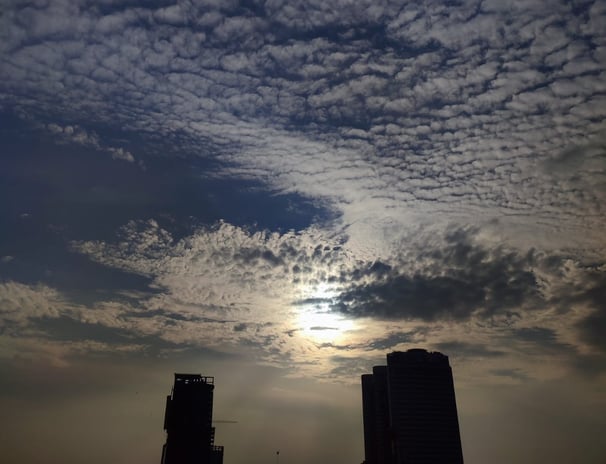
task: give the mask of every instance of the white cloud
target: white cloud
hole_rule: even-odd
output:
[[[224,222],[214,229],[203,229],[176,242],[153,221],[146,223],[131,223],[122,232],[122,242],[113,245],[101,242],[74,243],[75,249],[106,265],[149,276],[160,293],[140,300],[139,317],[134,314],[124,319],[124,324],[139,333],[152,334],[170,342],[230,351],[246,345],[260,359],[277,364],[315,360],[316,366],[299,366],[298,373],[326,376],[332,368],[328,356],[346,350],[350,356],[367,356],[386,349],[381,341],[386,333],[411,331],[416,334],[388,347],[393,349],[428,343],[437,345],[463,340],[477,346],[491,346],[499,355],[504,369],[522,354],[529,357],[522,365],[535,376],[550,378],[567,368],[558,363],[558,369],[537,369],[546,359],[565,355],[571,362],[575,355],[594,355],[596,348],[579,327],[595,309],[593,296],[596,272],[577,261],[564,260],[557,255],[535,254],[534,258],[501,249],[498,238],[487,234],[479,235],[470,242],[441,237],[438,226],[427,230],[420,228],[400,243],[384,261],[364,260],[364,249],[360,244],[343,238],[331,238],[317,229],[285,233],[249,232]],[[426,291],[423,286],[414,289],[421,278],[430,286],[442,278],[452,282],[457,280],[463,296],[470,285],[487,294],[483,304],[476,299],[461,302],[464,314],[454,307],[444,306],[445,314],[452,310],[454,319],[440,316],[429,325],[416,310],[405,316],[410,299]],[[380,315],[381,295],[397,297],[398,279],[410,285],[410,295],[400,302],[404,317],[382,322]],[[366,304],[367,317],[355,317],[347,327],[338,321],[334,305],[337,301]],[[317,325],[344,328],[315,333],[305,326],[314,325],[312,317],[317,317]],[[364,292],[375,287],[372,303],[364,297]],[[498,274],[504,285],[484,280]],[[453,236],[467,236],[465,231],[453,232]],[[530,286],[530,276],[537,281]]]
[[[566,144],[584,144],[599,134],[603,65],[591,56],[586,40],[575,32],[589,24],[589,17],[571,15],[566,5],[520,4],[509,11],[472,3],[454,9],[440,3],[408,8],[401,12],[387,1],[366,12],[370,5],[342,6],[305,5],[306,12],[318,8],[322,15],[306,15],[301,31],[340,19],[343,40],[336,41],[331,35],[282,41],[267,33],[267,18],[224,15],[223,10],[206,9],[209,21],[198,22],[202,30],[192,31],[179,19],[200,17],[198,9],[185,3],[158,10],[125,9],[119,14],[97,18],[102,30],[65,3],[48,10],[31,10],[18,21],[12,12],[3,19],[11,23],[7,39],[12,50],[3,70],[3,88],[11,93],[38,95],[37,101],[53,101],[73,114],[89,114],[87,124],[120,122],[125,128],[170,136],[185,131],[190,142],[176,148],[194,152],[200,139],[216,148],[215,155],[233,165],[224,175],[259,176],[273,190],[299,193],[331,202],[349,224],[374,221],[377,207],[404,226],[410,216],[444,215],[447,220],[459,220],[460,215],[488,220],[515,212],[531,218],[554,206],[549,197],[559,196],[557,224],[544,217],[546,228],[576,229],[578,202],[568,202],[548,179],[539,175],[522,187],[510,180]],[[385,25],[383,40],[404,43],[402,50],[390,45],[378,50],[357,26],[363,18]],[[273,20],[295,27],[299,21],[290,16],[302,6],[270,5]],[[73,27],[66,27],[58,40],[55,26],[25,27],[41,23],[43,13],[55,18],[68,17]],[[93,131],[81,129],[70,135],[75,141],[100,146]],[[104,147],[114,158],[131,161],[135,158],[122,147]],[[31,29],[43,43],[23,47],[23,32]],[[235,31],[251,37],[226,48]],[[154,15],[168,20],[160,26],[144,27]],[[594,212],[602,207],[588,196],[583,207]],[[368,142],[355,144],[340,137],[347,132]],[[604,225],[596,218],[583,230],[596,231]],[[591,29],[593,43],[602,40],[601,32]],[[451,214],[454,197],[458,199],[457,216]],[[91,39],[87,44],[74,40],[82,34]],[[432,181],[418,182],[410,179],[435,176]],[[442,45],[427,47],[432,36]],[[493,159],[500,167],[487,173]],[[113,95],[120,95],[121,105],[115,106]],[[541,63],[562,69],[541,68]]]
[[[319,224],[298,234],[256,235],[223,223],[217,230],[205,230],[177,243],[154,222],[142,228],[131,223],[120,247],[98,242],[78,243],[78,249],[107,264],[153,277],[156,286],[167,291],[145,303],[154,310],[174,307],[193,317],[200,307],[219,320],[232,320],[231,304],[267,308],[259,313],[238,311],[234,321],[255,327],[275,349],[289,341],[261,324],[273,321],[273,312],[286,316],[293,294],[282,291],[296,280],[312,288],[317,280],[349,268],[355,260],[389,259],[399,244],[420,225],[442,230],[452,223],[481,225],[505,243],[528,249],[541,237],[542,249],[576,248],[580,256],[602,253],[604,195],[600,145],[603,122],[603,64],[599,58],[605,33],[594,25],[604,11],[595,1],[589,14],[573,14],[565,3],[512,3],[508,6],[471,2],[455,7],[433,2],[405,7],[388,2],[356,4],[274,3],[266,5],[268,16],[243,15],[230,4],[196,6],[185,2],[164,8],[127,8],[105,16],[98,11],[78,9],[78,2],[56,2],[35,9],[16,4],[2,17],[3,44],[0,89],[4,106],[13,106],[33,119],[58,113],[80,125],[42,121],[47,129],[60,138],[108,152],[113,158],[133,162],[133,153],[101,138],[93,128],[99,124],[174,140],[175,153],[213,153],[222,167],[206,175],[261,181],[274,194],[298,193],[336,212],[340,219],[330,224]],[[347,252],[329,265],[312,257],[312,241],[332,246],[333,238],[347,235]],[[308,250],[298,258],[307,278],[293,276],[294,258],[280,255],[289,247]],[[161,315],[145,330],[165,330],[178,340]],[[596,152],[578,164],[565,154],[573,150]],[[229,247],[268,254],[264,257],[230,255]],[[188,324],[172,321],[193,340],[196,332],[183,329]],[[228,340],[230,324],[216,322]],[[247,273],[236,269],[246,258]]]
[[[95,132],[86,130],[76,125],[61,126],[55,123],[51,123],[46,125],[47,130],[58,137],[62,140],[109,152],[113,159],[126,161],[131,163],[135,161],[134,156],[128,151],[120,147],[118,148],[105,146],[100,143],[99,137]]]

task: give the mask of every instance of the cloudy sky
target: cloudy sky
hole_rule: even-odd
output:
[[[174,371],[216,376],[215,419],[238,423],[217,423],[217,442],[226,446],[225,464],[273,462],[278,448],[282,463],[360,464],[363,454],[359,376],[384,362],[386,352],[419,347],[447,353],[453,366],[464,454],[467,463],[604,463],[606,452],[606,186],[606,0],[540,1],[241,0],[6,0],[0,7],[0,399],[4,417],[0,444],[10,463],[158,463],[164,438],[161,418]]]

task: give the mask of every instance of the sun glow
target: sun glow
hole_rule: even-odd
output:
[[[331,307],[333,300],[338,294],[335,290],[325,284],[321,284],[316,287],[306,289],[302,302],[297,309],[296,323],[302,335],[314,341],[324,343],[342,341],[346,336],[348,331],[352,330],[356,327],[354,321],[346,318],[334,311]]]

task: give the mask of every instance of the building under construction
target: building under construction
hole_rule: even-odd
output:
[[[209,377],[198,374],[175,374],[174,384],[171,395],[167,396],[164,423],[164,428],[167,433],[167,439],[162,451],[162,464],[223,464],[223,447],[214,445],[214,428],[212,424],[214,377]]]

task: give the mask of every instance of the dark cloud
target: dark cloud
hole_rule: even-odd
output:
[[[604,335],[606,328],[606,275],[603,270],[605,265],[604,264],[578,265],[578,276],[572,280],[562,276],[563,284],[562,290],[551,299],[563,313],[567,311],[572,307],[577,306],[585,307],[589,310],[589,314],[579,321],[576,325],[584,342],[606,352],[606,345]],[[560,269],[567,269],[563,265]]]
[[[604,309],[600,309],[593,312],[577,324],[577,328],[580,330],[582,338],[586,342],[598,348],[604,352],[606,352],[606,342],[604,334],[606,333],[606,312]]]
[[[606,356],[603,352],[599,354],[576,354],[569,364],[572,370],[593,379],[599,378],[602,374],[606,372]]]
[[[254,248],[246,248],[242,247],[234,256],[235,260],[241,261],[243,265],[256,266],[261,261],[275,267],[284,265],[284,261],[280,257],[275,255],[271,250],[266,250]]]
[[[440,319],[464,320],[474,314],[483,317],[521,308],[533,308],[539,303],[544,303],[533,269],[533,254],[523,255],[499,248],[487,249],[473,241],[473,232],[461,229],[446,235],[444,247],[425,250],[421,249],[415,258],[424,262],[423,269],[405,272],[405,262],[393,267],[375,264],[364,270],[356,270],[342,280],[359,278],[363,275],[374,277],[371,282],[358,284],[354,283],[338,297],[334,309],[352,316],[368,316],[389,319],[401,319],[414,318],[430,321]]]
[[[351,280],[356,281],[368,276],[376,279],[380,279],[388,276],[392,274],[394,270],[392,266],[381,261],[377,260],[368,266],[361,268],[357,268],[352,271],[347,275],[341,275],[341,282],[345,283]]]
[[[418,340],[418,335],[426,333],[426,330],[420,329],[414,331],[404,332],[394,332],[383,338],[372,340],[368,345],[368,349],[373,350],[387,351],[392,349],[399,344],[409,344]]]
[[[194,314],[185,314],[174,311],[171,311],[163,309],[152,310],[144,309],[139,309],[135,311],[125,311],[122,313],[126,317],[134,319],[145,319],[156,318],[166,325],[177,325],[178,322],[183,322],[221,324],[233,323],[235,321],[231,320]],[[212,305],[198,305],[201,313],[208,312],[221,312],[224,308],[219,307]],[[178,303],[181,303],[177,300],[174,300]]]
[[[325,304],[330,304],[334,301],[333,298],[314,297],[310,298],[299,300],[292,302],[293,305],[300,306],[309,306],[320,307]]]
[[[517,339],[526,342],[535,343],[539,346],[561,347],[557,340],[557,333],[552,329],[541,327],[531,327],[527,328],[514,329],[513,333]]]
[[[338,302],[334,307],[345,314],[353,316],[365,317],[369,316],[387,319],[395,319],[418,318],[429,321],[444,318],[464,319],[468,317],[476,310],[480,308],[485,298],[484,290],[473,283],[468,283],[458,278],[416,276],[394,276],[386,281],[365,285],[346,291],[339,296]]]
[[[313,326],[309,327],[309,330],[314,331],[318,331],[333,330],[338,331],[339,329],[338,327],[322,326]]]
[[[336,377],[359,378],[360,375],[367,373],[369,366],[376,365],[384,363],[384,358],[377,358],[373,360],[357,357],[333,356],[330,359],[331,364],[335,365],[330,372],[331,375]]]
[[[580,373],[584,376],[595,377],[606,371],[606,351],[603,341],[603,337],[598,337],[597,334],[603,334],[603,319],[592,320],[593,314],[582,320],[575,328],[580,331],[581,341],[587,343],[601,352],[597,351],[588,353],[581,350],[578,346],[561,340],[559,333],[555,330],[543,327],[528,327],[515,329],[511,331],[508,344],[515,345],[526,355],[531,356],[538,354],[552,356],[564,363],[571,371]]]
[[[520,319],[522,312],[556,307],[565,314],[576,306],[590,307],[591,313],[577,325],[586,341],[603,349],[601,334],[605,319],[606,283],[601,264],[585,265],[563,253],[548,254],[531,249],[527,252],[482,244],[477,239],[477,230],[470,228],[457,228],[446,232],[442,242],[423,241],[414,244],[416,250],[399,257],[389,265],[379,261],[359,267],[340,275],[339,280],[345,290],[329,301],[333,309],[353,317],[373,317],[381,319],[465,320],[473,316],[483,319],[489,319],[498,315]],[[519,336],[533,335],[546,337],[545,334],[526,332],[522,329]]]
[[[481,344],[456,341],[444,342],[435,344],[435,346],[438,350],[451,356],[454,358],[495,358],[505,356],[506,352],[501,350],[493,349],[486,345]]]

